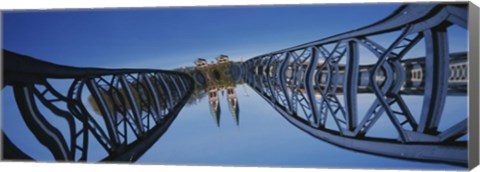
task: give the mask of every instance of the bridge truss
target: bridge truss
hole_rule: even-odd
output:
[[[116,69],[78,68],[58,65],[42,61],[26,56],[4,50],[4,83],[3,88],[12,86],[16,103],[21,115],[29,130],[41,144],[45,146],[57,161],[89,161],[89,154],[105,153],[99,161],[135,161],[161,137],[173,121],[193,91],[193,81],[188,75],[172,71],[140,69]],[[24,159],[24,160],[33,159],[30,155],[24,152],[8,137],[9,133],[3,132],[3,158],[7,160]],[[66,126],[60,125],[54,121],[66,121]],[[98,149],[91,149],[92,145],[100,145]],[[64,93],[60,90],[69,90]]]
[[[389,16],[382,20],[371,25],[316,41],[254,57],[244,62],[243,69],[247,72],[244,77],[246,82],[292,124],[309,134],[317,138],[338,146],[357,151],[399,158],[467,165],[467,149],[466,142],[459,139],[467,134],[467,114],[458,114],[463,120],[444,129],[439,129],[447,96],[454,93],[466,95],[467,78],[466,52],[461,59],[458,54],[451,58],[447,31],[449,27],[455,26],[467,29],[467,4],[412,4],[402,6]],[[388,125],[376,121],[385,114],[399,137],[393,138],[375,137],[369,136],[370,129],[376,125]],[[368,92],[376,99],[369,106],[366,114],[359,114],[358,94]],[[412,114],[411,107],[404,99],[404,94],[415,94],[423,96],[422,104],[414,105],[422,108],[418,114]],[[417,59],[404,59],[405,55],[423,40],[425,57]],[[368,50],[376,59],[373,65],[360,65],[359,61],[365,57],[359,51],[360,47]],[[369,38],[388,34],[394,35],[390,43],[381,43]],[[413,93],[416,86],[411,85],[417,80],[422,90]],[[415,63],[419,68],[412,69]]]

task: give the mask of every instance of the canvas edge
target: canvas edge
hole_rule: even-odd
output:
[[[480,18],[479,7],[469,0],[468,11],[468,39],[468,49],[469,69],[468,74],[469,78],[468,91],[469,100],[468,101],[469,105],[468,109],[469,113],[468,120],[468,152],[469,150],[468,159],[468,169],[471,170],[478,166],[480,162],[480,116],[480,102],[479,100],[480,94],[479,90],[480,86],[479,82],[480,80],[480,61],[479,57],[480,45],[479,41],[480,37],[479,32],[480,25],[479,20]],[[3,8],[0,12],[0,48],[3,48],[3,41],[2,37],[3,33],[3,11],[9,11]],[[0,130],[0,162],[5,162],[3,158],[3,134]],[[0,69],[3,68],[3,50],[0,54]],[[0,85],[3,85],[3,70],[0,70]],[[2,93],[0,90],[0,112],[2,112]],[[2,115],[0,115],[0,129],[2,128]],[[59,9],[50,9],[54,11]],[[380,3],[386,3],[385,1]],[[154,6],[149,8],[155,8]]]
[[[479,43],[479,7],[474,4],[473,2],[469,2],[469,17],[468,21],[469,39],[469,51],[468,55],[469,63],[469,83],[468,87],[469,99],[469,126],[468,133],[469,141],[468,148],[469,152],[468,156],[469,162],[468,168],[471,170],[476,167],[479,163],[479,114],[480,110],[479,103],[479,63],[479,52],[480,48]]]
[[[3,92],[4,91],[0,91],[0,161],[4,161],[3,150],[3,125],[2,127],[3,121],[3,101]],[[0,10],[0,48],[3,49],[3,10]],[[0,74],[0,85],[2,86],[2,90],[3,90],[3,67],[3,51],[1,51],[0,54],[0,69],[1,67]]]

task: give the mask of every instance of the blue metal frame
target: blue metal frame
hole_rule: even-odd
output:
[[[442,117],[445,100],[448,95],[466,95],[467,79],[453,83],[452,76],[463,78],[467,66],[457,69],[466,57],[466,53],[452,53],[448,52],[447,28],[456,25],[466,29],[467,21],[467,4],[406,4],[384,19],[371,25],[316,41],[261,55],[245,61],[246,82],[289,121],[306,132],[320,139],[339,146],[363,152],[401,158],[428,161],[437,161],[463,165],[467,165],[467,152],[466,141],[456,140],[467,133],[467,118],[441,131],[437,127]],[[398,139],[372,137],[367,135],[371,127],[377,125],[377,121],[383,114],[387,115],[398,134]],[[416,120],[402,95],[414,94],[423,96],[423,103],[420,118]],[[250,69],[265,68],[261,62],[266,60],[270,61],[267,67],[285,69],[266,72],[274,76],[284,76],[286,82],[273,83],[268,79],[266,80]],[[364,116],[359,118],[357,107],[357,97],[359,93],[375,94],[375,99]],[[401,58],[423,39],[426,45],[426,57],[405,60]],[[394,32],[401,32],[390,45],[383,46],[367,37]],[[359,65],[359,59],[362,58],[358,51],[360,46],[364,47],[378,58],[374,65]],[[421,75],[421,87],[410,89],[412,77],[410,73],[415,66],[420,66],[424,74]],[[273,57],[283,56],[288,55],[282,63],[272,63]],[[276,101],[275,92],[284,93],[286,101]],[[369,83],[359,82],[360,76],[368,75]],[[255,83],[247,78],[256,78]],[[328,123],[336,127],[325,127]],[[338,96],[343,94],[343,102]],[[282,81],[282,77],[276,80]],[[327,122],[329,118],[334,119]]]
[[[52,154],[55,160],[62,161],[89,161],[88,157],[89,152],[98,150],[89,150],[89,142],[97,142],[106,153],[102,161],[135,161],[159,139],[166,131],[190,96],[193,90],[193,80],[186,74],[171,71],[140,69],[116,69],[78,68],[58,65],[34,59],[30,57],[3,50],[5,69],[5,86],[13,88],[17,105],[27,126],[39,142],[45,146]],[[47,108],[56,116],[68,120],[68,135],[63,135],[55,124],[49,122],[39,108]],[[19,159],[32,158],[12,144],[5,144],[4,149],[4,159]],[[48,79],[72,80],[68,93],[64,95],[58,92]],[[94,116],[87,109],[82,95],[89,94],[93,98],[101,116]],[[9,133],[3,133],[6,139]],[[54,103],[62,102],[64,106]]]

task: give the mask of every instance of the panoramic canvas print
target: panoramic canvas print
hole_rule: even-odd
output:
[[[1,124],[3,161],[72,162],[226,166],[343,168],[466,170],[468,165],[467,128],[468,4],[463,3],[371,3],[367,4],[332,4],[178,7],[47,10],[14,10],[2,12],[3,72]]]

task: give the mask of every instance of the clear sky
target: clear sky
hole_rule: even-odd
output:
[[[153,68],[173,68],[182,65],[192,65],[193,60],[200,57],[210,59],[220,54],[227,54],[233,59],[246,59],[261,54],[315,40],[357,28],[377,21],[392,13],[400,4],[345,4],[343,5],[326,5],[264,6],[162,8],[113,9],[81,10],[29,11],[20,11],[4,12],[3,17],[3,45],[5,49],[32,56],[60,64],[79,66]]]

